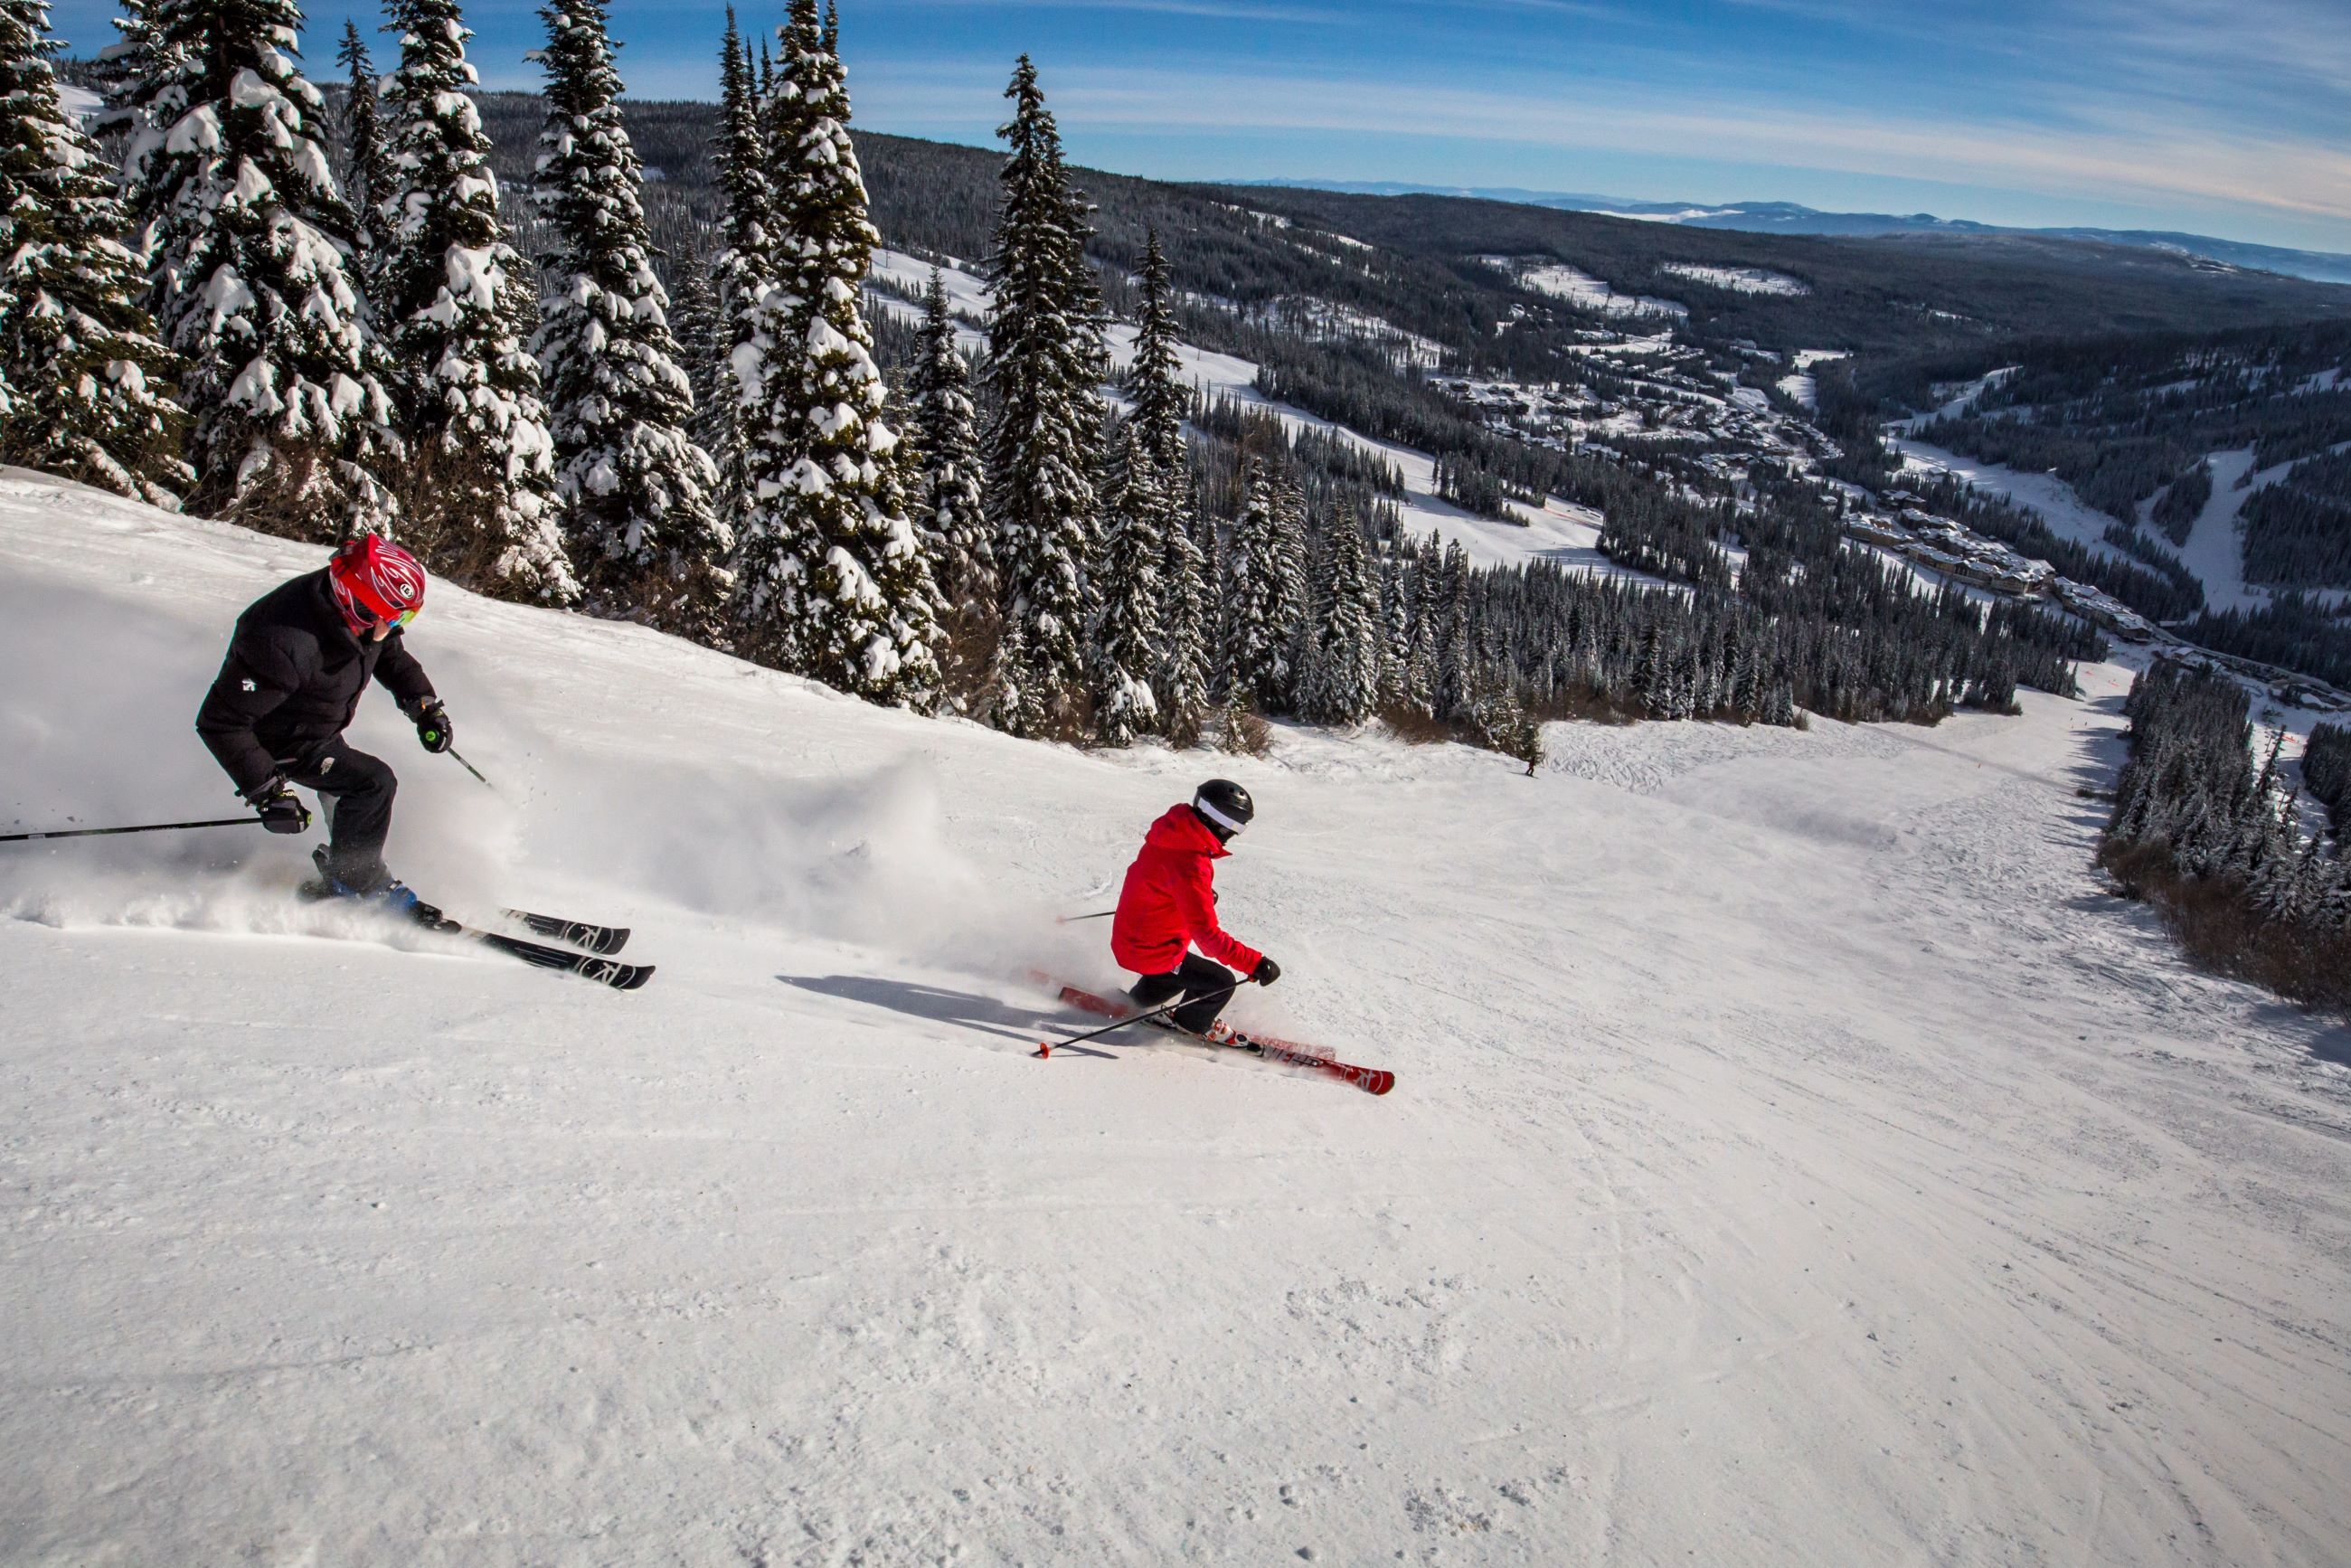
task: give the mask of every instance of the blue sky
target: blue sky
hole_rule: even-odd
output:
[[[1782,199],[1838,210],[1920,211],[1996,223],[2177,228],[2275,244],[2351,252],[2351,0],[1949,0],[1934,5],[1836,0],[1482,0],[1421,5],[1294,0],[1121,0],[1029,4],[973,0],[843,0],[844,46],[861,125],[907,134],[987,143],[1013,57],[1033,55],[1073,156],[1092,165],[1163,178],[1311,178],[1520,187],[1696,201]],[[611,15],[630,89],[642,96],[711,98],[721,5],[615,0]],[[484,0],[467,11],[486,85],[529,86],[539,23],[527,0]],[[314,72],[331,73],[332,41],[347,14],[373,24],[373,6],[315,5],[305,42]],[[103,0],[66,0],[54,19],[78,51],[109,38]],[[773,25],[782,6],[745,6],[745,25]]]

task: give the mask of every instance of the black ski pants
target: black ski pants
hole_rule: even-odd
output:
[[[1182,995],[1187,1001],[1170,1016],[1173,1022],[1194,1034],[1205,1034],[1217,1019],[1236,988],[1237,977],[1226,967],[1196,953],[1187,953],[1179,967],[1165,974],[1142,977],[1129,990],[1129,998],[1147,1011]]]
[[[327,870],[338,880],[361,888],[373,885],[385,874],[381,852],[388,835],[397,782],[392,768],[381,759],[350,747],[339,736],[295,762],[284,764],[287,779],[318,792],[327,806],[330,831]]]

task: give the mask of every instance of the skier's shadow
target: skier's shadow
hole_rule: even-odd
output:
[[[837,975],[820,977],[778,975],[778,980],[810,992],[897,1011],[908,1016],[1019,1040],[1029,1047],[1077,1027],[1066,1014],[1009,1004],[990,997],[876,977]],[[1056,1051],[1116,1061],[1116,1053],[1080,1045],[1057,1046]]]

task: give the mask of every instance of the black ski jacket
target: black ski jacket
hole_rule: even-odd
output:
[[[381,683],[406,710],[434,695],[434,688],[396,628],[380,642],[357,638],[348,629],[323,570],[290,580],[256,601],[240,616],[225,660],[197,716],[194,727],[241,792],[249,793],[288,765],[298,763],[346,729],[371,677]]]

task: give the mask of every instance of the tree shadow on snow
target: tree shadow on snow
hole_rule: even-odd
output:
[[[821,977],[778,975],[778,980],[799,988],[845,1000],[887,1009],[914,1018],[1018,1040],[1029,1047],[1074,1030],[1081,1033],[1084,1026],[1061,1011],[1022,1007],[982,995],[879,977],[838,975]],[[1073,1054],[1116,1061],[1116,1053],[1080,1045],[1056,1046],[1057,1053],[1063,1049]]]

